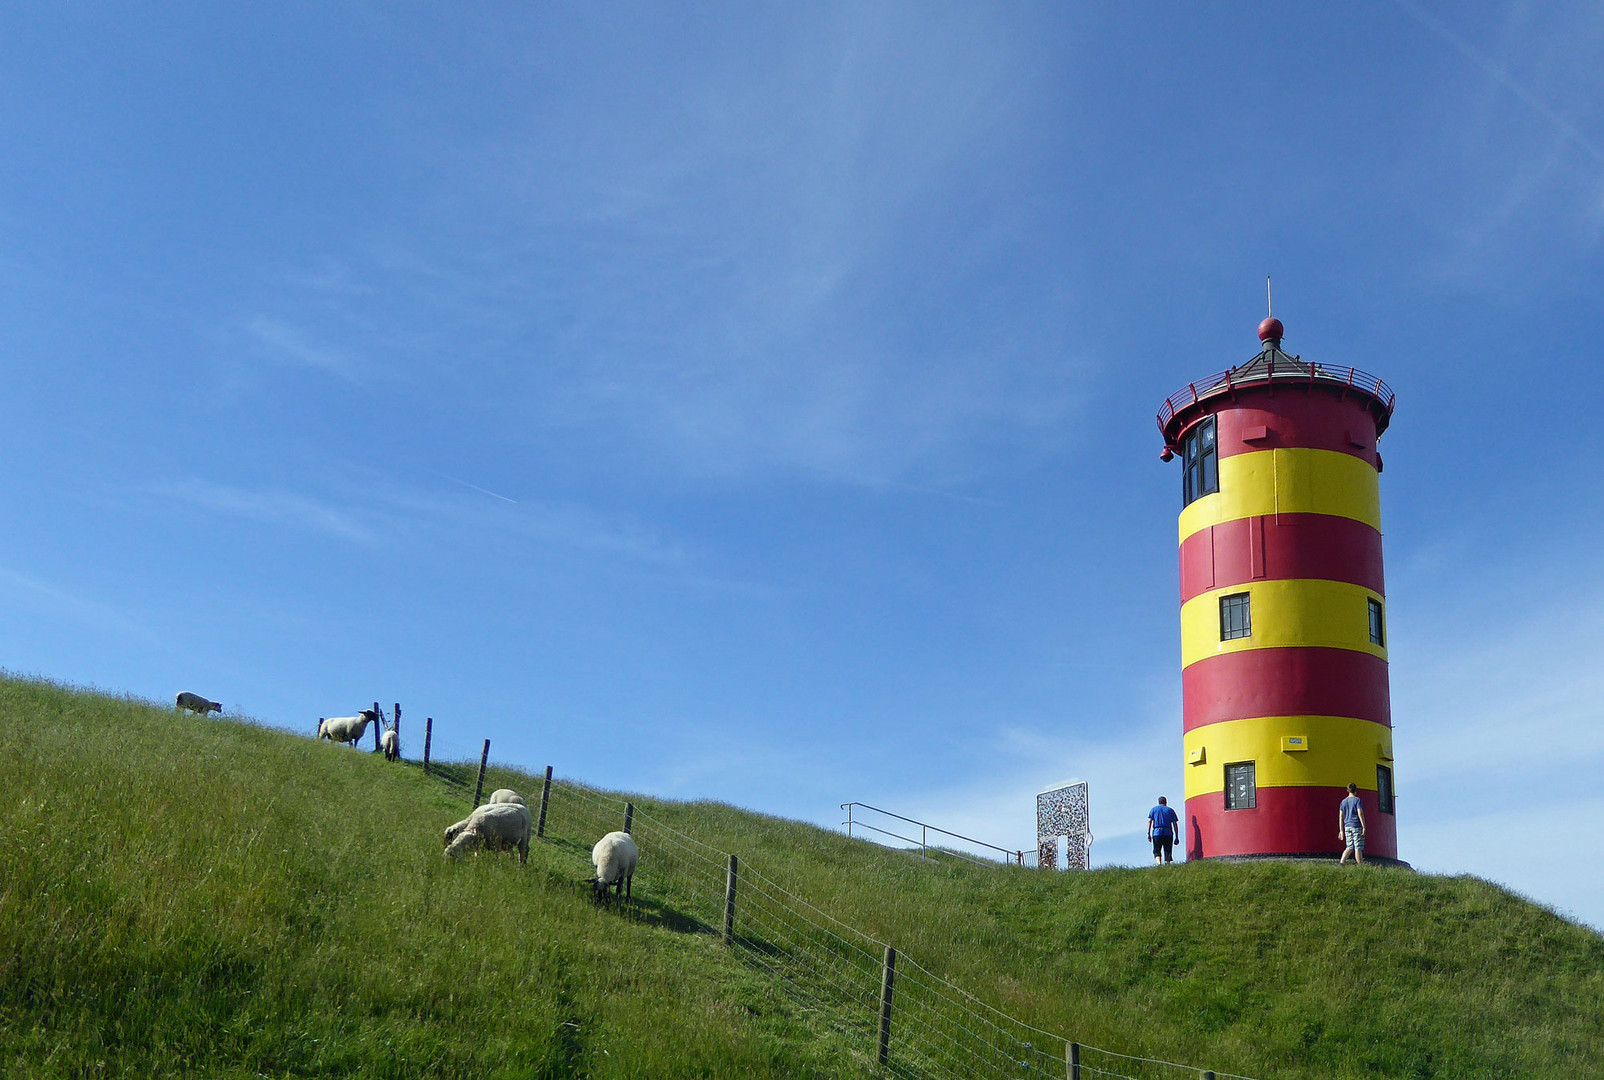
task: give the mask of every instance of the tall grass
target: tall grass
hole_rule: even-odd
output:
[[[184,718],[162,708],[25,681],[0,680],[0,1069],[11,1075],[790,1077],[871,1075],[873,1016],[835,1000],[787,993],[750,951],[724,949],[713,934],[723,889],[722,852],[1027,1024],[1113,1050],[1261,1077],[1563,1077],[1604,1075],[1604,938],[1480,880],[1322,865],[1240,864],[1056,874],[917,857],[714,803],[678,803],[557,784],[546,843],[535,844],[527,867],[487,856],[452,865],[439,857],[439,829],[466,813],[460,789],[378,758],[241,722]],[[626,797],[637,803],[643,852],[633,912],[596,905],[585,891],[588,846]],[[485,782],[538,795],[540,779],[497,766]],[[681,832],[716,854],[704,859],[656,842],[653,829]]]
[[[416,770],[387,766],[380,758],[241,723],[194,719],[147,706],[35,684],[0,681],[0,1069],[15,1076],[126,1075],[456,1077],[836,1076],[853,1059],[768,980],[729,958],[712,940],[618,917],[590,900],[575,860],[536,849],[527,868],[489,856],[451,865],[440,857],[440,828],[466,811]]]

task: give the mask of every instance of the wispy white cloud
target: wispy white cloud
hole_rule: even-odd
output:
[[[1444,69],[1450,89],[1439,89],[1424,101],[1421,136],[1411,144],[1429,181],[1443,198],[1428,211],[1434,225],[1449,241],[1442,251],[1423,250],[1425,265],[1433,278],[1508,291],[1511,265],[1528,266],[1528,284],[1541,281],[1541,267],[1563,268],[1567,254],[1591,253],[1604,235],[1604,148],[1594,131],[1598,117],[1595,74],[1604,44],[1604,24],[1595,5],[1509,5],[1497,13],[1496,28],[1488,29],[1486,13],[1454,7],[1446,18],[1414,0],[1393,0],[1398,9],[1436,41],[1452,50],[1453,59]],[[1477,19],[1480,44],[1455,27]],[[1452,78],[1457,67],[1464,69],[1464,79]]]
[[[256,315],[246,322],[243,329],[267,355],[280,362],[288,362],[323,371],[349,381],[357,381],[365,372],[367,366],[360,358],[344,350],[314,342],[302,332],[282,321],[263,315]]]
[[[1396,5],[1426,30],[1450,46],[1573,144],[1588,154],[1597,162],[1604,163],[1604,148],[1561,111],[1513,75],[1506,65],[1495,60],[1452,29],[1445,22],[1413,0],[1393,0]]]
[[[437,488],[408,487],[374,474],[333,480],[326,495],[319,496],[279,488],[253,489],[196,478],[166,480],[149,486],[150,494],[220,514],[371,546],[383,545],[398,537],[448,546],[473,545],[484,551],[510,541],[583,551],[643,564],[677,564],[687,557],[682,545],[665,537],[659,529],[571,502],[511,498],[438,472],[436,474],[478,494],[458,493]]]
[[[359,279],[353,269],[346,263],[326,257],[313,268],[292,271],[284,275],[284,280],[294,287],[331,297],[364,297],[373,295],[375,291],[373,287]]]
[[[436,473],[441,477],[492,498],[516,505],[517,500],[497,493],[456,477],[443,473]]]
[[[570,503],[547,503],[533,506],[519,503],[525,513],[514,521],[514,530],[544,542],[601,552],[644,563],[674,563],[685,559],[687,552],[681,544],[667,538],[655,527],[602,514],[582,505]]]
[[[192,478],[160,482],[149,488],[153,495],[181,502],[216,513],[239,517],[265,524],[320,533],[343,540],[372,545],[378,541],[377,534],[363,522],[356,512],[304,494],[282,490],[254,490]]]
[[[1004,176],[984,164],[996,144],[1027,124],[1015,42],[996,18],[944,15],[910,27],[873,11],[850,9],[783,39],[768,75],[723,62],[674,70],[680,91],[621,110],[581,84],[554,87],[539,113],[480,134],[435,133],[433,151],[466,221],[433,225],[462,231],[443,238],[395,232],[371,244],[366,261],[342,256],[337,274],[321,263],[302,277],[336,293],[342,322],[408,338],[404,362],[499,429],[560,433],[623,467],[727,478],[784,470],[853,483],[941,486],[973,474],[998,443],[1046,445],[1067,438],[1089,362],[1071,343],[1063,299],[1050,285],[1012,285],[1007,304],[995,303],[984,267],[1033,229],[1027,214],[1002,192],[987,200],[975,192]],[[338,370],[350,361],[285,318],[259,328],[284,354]],[[939,250],[915,251],[937,232],[950,237]],[[954,234],[948,214],[980,215]]]
[[[1394,637],[1403,647],[1393,649],[1393,706],[1401,783],[1451,780],[1472,787],[1488,784],[1506,787],[1516,773],[1556,779],[1586,772],[1604,776],[1604,589],[1584,578],[1570,580],[1567,592],[1552,588],[1548,572],[1510,583],[1471,612],[1452,602],[1439,606],[1429,597],[1420,597],[1435,608],[1398,625]]]
[[[154,644],[163,644],[157,634],[147,626],[115,605],[85,596],[33,575],[0,566],[0,590],[11,595],[9,606],[27,605],[36,609],[36,617],[60,619],[101,632]]]
[[[494,537],[603,554],[641,563],[675,563],[687,555],[682,545],[666,537],[660,529],[624,516],[608,514],[578,503],[525,497],[516,500],[464,480],[432,470],[436,475],[488,498],[434,488],[404,485],[388,479],[371,479],[348,487],[353,498],[362,498],[395,527],[455,539]]]

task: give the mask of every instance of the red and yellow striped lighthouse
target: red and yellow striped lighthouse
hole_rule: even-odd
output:
[[[1157,420],[1165,441],[1163,459],[1182,461],[1182,504],[1179,522],[1186,847],[1189,858],[1232,856],[1339,856],[1338,806],[1350,782],[1358,785],[1368,826],[1365,856],[1385,861],[1397,859],[1379,489],[1378,437],[1387,429],[1396,395],[1377,378],[1353,368],[1326,366],[1281,351],[1281,321],[1268,317],[1259,328],[1262,350],[1248,362],[1190,385],[1167,400]]]

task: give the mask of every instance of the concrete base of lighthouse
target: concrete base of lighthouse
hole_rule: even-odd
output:
[[[1234,863],[1239,862],[1286,861],[1316,862],[1335,865],[1341,856],[1328,853],[1306,853],[1304,854],[1263,854],[1231,855],[1207,857],[1188,861],[1201,861]],[[1394,858],[1371,855],[1367,853],[1364,859],[1364,865],[1377,865],[1413,871],[1411,863]]]

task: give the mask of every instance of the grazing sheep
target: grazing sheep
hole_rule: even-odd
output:
[[[219,713],[223,710],[221,703],[208,700],[200,695],[185,691],[177,694],[175,704],[176,709],[185,710],[205,716],[214,711]]]
[[[383,733],[380,740],[380,744],[386,761],[395,762],[399,757],[399,737],[397,731],[392,728]]]
[[[523,796],[511,789],[497,789],[488,797],[487,804],[508,804],[527,805]]]
[[[355,716],[320,719],[317,737],[329,739],[334,742],[356,744],[365,733],[368,724],[376,721],[378,717],[376,710],[364,710]]]
[[[614,887],[615,894],[621,894],[627,899],[632,899],[632,879],[638,859],[638,847],[630,835],[619,830],[607,834],[597,842],[593,849],[592,860],[597,872],[592,882],[597,895],[604,896],[608,887]]]
[[[520,804],[500,803],[481,806],[468,817],[444,830],[445,856],[454,859],[460,859],[463,853],[483,847],[492,851],[518,850],[521,865],[527,863],[529,840],[532,829],[532,820],[528,808]]]

